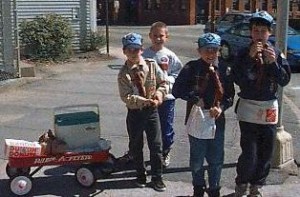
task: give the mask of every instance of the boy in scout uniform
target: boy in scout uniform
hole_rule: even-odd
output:
[[[180,98],[187,101],[186,128],[188,135],[190,147],[190,165],[192,174],[193,194],[194,197],[203,197],[205,192],[211,197],[220,197],[220,181],[224,158],[225,114],[223,112],[233,105],[233,99],[235,94],[233,82],[230,73],[230,67],[222,63],[218,58],[221,42],[221,38],[217,34],[207,33],[199,37],[198,42],[198,48],[199,58],[191,61],[186,64],[181,71],[175,81],[172,92],[175,98]],[[206,159],[208,166],[207,172],[208,176],[208,183],[206,183],[204,162]],[[194,110],[201,108],[201,110],[196,111]],[[194,115],[198,113],[202,115]],[[207,127],[202,125],[208,125]]]
[[[152,180],[151,178],[153,188],[158,191],[162,191],[167,190],[162,178],[162,141],[159,118],[157,107],[163,102],[164,97],[167,93],[167,88],[163,72],[153,59],[144,59],[142,56],[143,49],[142,36],[136,33],[129,33],[122,38],[123,48],[123,53],[128,57],[118,75],[118,81],[119,93],[122,100],[125,103],[128,110],[126,121],[127,129],[129,137],[129,150],[132,155],[137,174],[136,184],[140,187],[145,187],[147,179],[146,174],[146,170],[144,162],[143,149],[144,144],[143,139],[143,133],[145,131],[150,152],[150,159]]]
[[[236,57],[232,71],[235,83],[239,86],[240,90],[238,94],[239,98],[236,108],[237,118],[238,119],[241,133],[240,143],[242,152],[238,159],[237,168],[235,195],[237,197],[241,197],[245,195],[249,185],[249,197],[262,196],[260,189],[265,183],[267,177],[271,166],[271,161],[274,149],[274,144],[276,133],[276,126],[278,119],[278,86],[284,86],[288,84],[290,80],[290,69],[287,61],[284,55],[268,41],[269,37],[272,33],[273,17],[265,11],[254,13],[250,21],[250,29],[252,40],[250,44],[240,51]]]

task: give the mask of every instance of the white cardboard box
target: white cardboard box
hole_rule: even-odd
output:
[[[4,150],[5,156],[6,158],[11,157],[18,157],[33,156],[37,156],[41,154],[41,145],[37,142],[31,142],[23,140],[9,139],[5,139],[5,146]]]

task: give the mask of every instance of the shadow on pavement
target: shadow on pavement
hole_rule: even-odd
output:
[[[79,184],[76,179],[75,175],[76,169],[81,165],[70,165],[54,166],[54,167],[45,169],[40,177],[34,174],[32,178],[32,189],[27,196],[51,195],[64,196],[73,196],[77,195],[82,196],[95,196],[107,190],[124,189],[137,188],[134,181],[135,177],[135,171],[132,162],[126,163],[121,163],[115,162],[114,168],[112,172],[106,174],[102,172],[96,174],[96,183],[92,187],[86,188]],[[10,179],[4,179],[0,181],[1,197],[10,197],[15,196],[10,190]],[[164,173],[171,173],[186,172],[190,171],[190,167],[182,167],[178,168],[168,168],[164,169]],[[230,163],[228,164],[224,164],[224,168],[229,168],[237,166],[235,163]],[[101,171],[101,165],[94,165],[95,169]],[[151,162],[145,161],[146,165],[149,166]],[[150,182],[146,187],[151,187]],[[146,173],[150,174],[149,169]],[[1,194],[5,194],[4,196]],[[231,196],[227,195],[229,197]]]
[[[33,183],[32,189],[25,197],[48,195],[59,196],[95,196],[106,191],[104,190],[119,189],[117,190],[124,189],[137,188],[133,179],[127,180],[128,179],[118,180],[111,180],[101,179],[96,181],[95,185],[89,188],[85,188],[79,185],[76,181],[74,176],[66,175],[61,176],[37,177],[32,178],[32,185]],[[16,196],[10,191],[10,182],[7,178],[6,180],[0,180],[1,190],[1,197],[12,197]]]

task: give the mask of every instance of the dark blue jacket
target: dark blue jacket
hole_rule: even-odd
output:
[[[240,90],[238,94],[241,98],[260,101],[264,101],[276,99],[278,97],[277,93],[278,85],[283,86],[287,85],[290,81],[291,73],[289,65],[286,59],[278,49],[275,49],[277,59],[277,63],[267,64],[263,64],[263,74],[261,82],[257,85],[258,74],[259,75],[257,62],[249,56],[249,47],[246,47],[242,50],[240,50],[235,58],[234,63],[232,67],[232,72],[235,83],[239,86]]]
[[[187,63],[183,68],[176,79],[173,88],[172,93],[175,98],[180,98],[187,101],[187,106],[186,121],[189,114],[190,110],[193,105],[201,98],[203,99],[204,103],[204,109],[210,109],[214,102],[215,89],[212,79],[207,79],[207,86],[201,96],[198,89],[198,83],[207,76],[209,66],[206,62],[201,59],[197,59],[199,60],[194,60]],[[224,94],[220,105],[224,113],[224,111],[228,108],[232,106],[235,93],[234,85],[229,67],[221,62],[214,67],[218,72],[221,83],[224,90]]]

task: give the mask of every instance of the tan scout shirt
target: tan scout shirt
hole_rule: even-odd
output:
[[[151,95],[157,91],[161,92],[164,98],[168,91],[166,81],[163,72],[154,60],[150,59],[146,59],[141,61],[139,65],[134,65],[130,68],[126,63],[122,67],[118,75],[118,81],[119,93],[122,100],[126,105],[130,109],[140,109],[146,106],[146,102],[147,98],[151,98]],[[133,81],[134,69],[138,69],[140,71],[144,73],[145,79],[143,82],[147,93],[146,98],[139,95],[138,89]],[[151,93],[152,86],[156,87],[155,88],[153,93]]]

